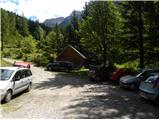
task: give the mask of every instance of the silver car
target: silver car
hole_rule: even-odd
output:
[[[142,72],[135,76],[129,75],[128,75],[121,77],[119,82],[119,86],[122,87],[133,89],[138,88],[141,81],[142,80],[146,80],[149,76],[154,75],[158,73],[159,73],[159,69],[144,69]]]
[[[25,90],[28,92],[30,91],[32,83],[32,74],[30,70],[31,69],[26,68],[12,67],[0,67],[0,73],[1,71],[0,76],[0,101],[3,100],[5,102],[9,102],[11,100],[12,96],[16,94]]]
[[[150,76],[149,78],[144,81],[141,81],[139,88],[139,91],[141,92],[139,92],[141,97],[155,101],[155,103],[158,103],[159,101],[159,76]]]

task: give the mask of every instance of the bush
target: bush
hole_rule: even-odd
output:
[[[14,59],[17,59],[18,57],[18,59],[23,57],[23,51],[22,53],[21,49],[17,48],[5,48],[3,52],[2,50],[2,57],[10,57]]]
[[[24,53],[29,54],[27,53],[32,53],[36,51],[36,42],[33,38],[32,36],[27,36],[29,37],[25,37],[22,42],[21,44],[21,48],[23,52]]]
[[[1,59],[1,63],[0,66],[2,67],[6,67],[11,66],[11,64]]]
[[[1,52],[1,57],[11,57],[11,52],[7,50],[5,50]]]
[[[35,56],[37,55],[33,54],[27,54],[29,55],[26,54],[22,56],[24,57],[22,59],[23,61],[34,62]]]
[[[134,60],[136,61],[129,61],[125,63],[118,65],[120,64],[116,64],[114,65],[118,68],[123,68],[130,69],[134,71],[140,70],[139,69],[139,60]]]
[[[20,50],[15,50],[15,53],[12,54],[15,55],[15,58],[19,58],[18,59],[23,57],[23,52]]]
[[[46,66],[49,62],[48,58],[46,56],[42,55],[37,55],[34,60],[34,62],[35,62],[37,66]]]
[[[158,68],[159,66],[159,62],[157,61],[155,61],[149,64],[144,65],[148,68]]]

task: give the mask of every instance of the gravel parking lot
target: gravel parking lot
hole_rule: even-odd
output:
[[[6,119],[7,118],[18,118],[25,119],[23,118],[41,119],[45,119],[49,118],[52,119],[59,118],[61,119],[66,118],[70,119],[71,118],[77,118],[81,119],[88,118],[88,119],[93,118],[101,119],[102,118],[110,119],[115,118],[119,119],[124,118],[144,118],[148,119],[148,118],[152,119],[159,118],[159,107],[154,105],[151,101],[144,100],[139,96],[137,91],[133,91],[121,89],[116,85],[112,84],[111,82],[107,82],[99,84],[94,83],[90,82],[87,78],[79,76],[69,76],[61,73],[45,71],[43,68],[32,66],[31,70],[33,74],[33,83],[32,90],[28,93],[22,93],[15,96],[13,98],[10,102],[6,104],[2,104],[0,107],[0,111],[1,113],[0,118]]]

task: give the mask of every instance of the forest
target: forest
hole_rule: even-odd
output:
[[[22,15],[21,16],[11,12],[1,9],[1,53],[2,57],[8,57],[16,59],[20,59],[26,61],[33,62],[40,66],[46,66],[49,62],[53,62],[63,49],[63,48],[69,44],[74,47],[87,57],[86,66],[89,64],[101,64],[106,65],[110,64],[122,67],[129,67],[134,69],[150,67],[159,67],[159,2],[157,1],[95,1],[86,2],[82,12],[82,19],[78,19],[76,15],[73,16],[71,21],[67,26],[63,27],[56,25],[52,28],[47,27],[37,21],[33,21],[29,20]]]

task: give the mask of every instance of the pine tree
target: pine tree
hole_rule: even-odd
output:
[[[112,3],[114,2],[104,1],[94,1],[89,3],[90,7],[89,11],[90,15],[90,16],[86,17],[88,18],[82,22],[80,28],[80,34],[82,37],[81,42],[85,48],[87,48],[91,53],[91,51],[96,53],[96,55],[101,55],[96,57],[100,57],[103,62],[103,64],[105,67],[107,60],[109,63],[112,62],[111,58],[113,57],[112,54],[112,46],[116,39],[114,38],[116,33],[115,29],[116,23],[118,19],[116,18],[118,14],[117,13],[116,6]]]
[[[2,34],[1,45],[1,49],[3,52],[4,45],[7,44],[7,39],[9,36],[9,19],[8,12],[4,11],[6,10],[1,9],[1,17],[4,19],[1,20],[2,28],[1,27]]]
[[[17,16],[16,21],[16,27],[19,33],[24,37],[28,36],[29,35],[29,31],[28,22],[26,18],[19,16]]]
[[[124,1],[126,2],[121,2],[122,7],[123,6],[121,10],[122,10],[122,14],[125,21],[124,22],[124,34],[122,35],[126,36],[124,38],[125,41],[123,45],[128,51],[131,50],[132,50],[132,57],[135,53],[136,54],[139,56],[140,64],[140,68],[144,68],[145,60],[146,62],[147,48],[145,47],[149,46],[153,48],[155,47],[153,46],[155,45],[151,44],[153,41],[158,39],[158,35],[154,35],[156,34],[157,34],[157,29],[158,24],[157,20],[158,20],[156,9],[153,8],[153,1],[145,1],[147,2],[141,1]],[[149,32],[153,26],[153,24],[155,25],[154,28],[156,31],[156,32]],[[153,35],[155,36],[153,37],[155,38],[149,37]],[[153,44],[158,44],[158,42],[153,42],[155,43]],[[135,51],[139,50],[139,52],[137,52]],[[152,13],[152,17],[150,16]],[[155,20],[151,19],[154,18],[154,19]],[[132,59],[134,59],[133,56]]]

